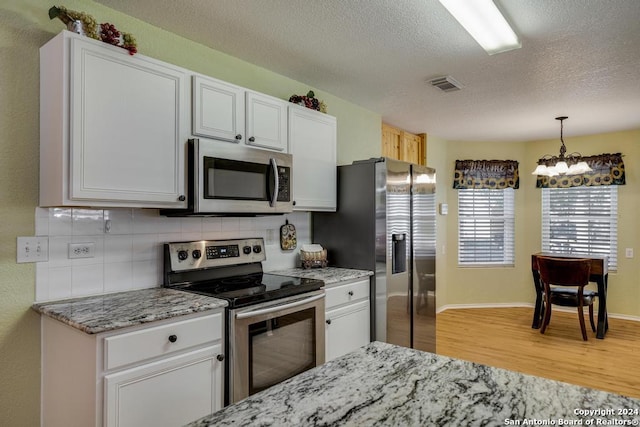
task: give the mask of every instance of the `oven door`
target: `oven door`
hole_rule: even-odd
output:
[[[324,289],[275,301],[234,310],[230,310],[229,329],[229,360],[227,384],[227,403],[233,403],[314,367],[323,364],[325,359],[324,305]]]
[[[194,180],[195,210],[200,213],[218,213],[275,214],[291,212],[293,207],[292,195],[292,155],[231,145],[215,141],[194,139],[193,175],[189,178]]]

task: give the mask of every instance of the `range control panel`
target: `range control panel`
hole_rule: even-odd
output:
[[[249,238],[245,239],[221,240],[211,241],[207,240],[187,242],[178,242],[165,244],[165,253],[169,255],[171,266],[171,270],[175,272],[179,271],[200,269],[257,262],[263,262],[266,258],[263,238]]]

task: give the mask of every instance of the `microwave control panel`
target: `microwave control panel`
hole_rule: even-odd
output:
[[[289,202],[291,199],[291,194],[290,171],[290,167],[278,166],[278,194],[277,201],[284,202]]]

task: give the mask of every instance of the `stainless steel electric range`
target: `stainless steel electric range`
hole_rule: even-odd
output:
[[[275,275],[263,273],[262,263],[266,258],[263,238],[248,238],[228,240],[180,242],[164,244],[164,287],[211,296],[226,300],[229,304],[226,310],[225,357],[225,404],[233,403],[311,368],[323,364],[325,357],[324,312],[324,283],[320,280]]]

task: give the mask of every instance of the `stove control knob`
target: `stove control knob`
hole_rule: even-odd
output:
[[[243,252],[245,255],[249,255],[250,254],[252,250],[250,246],[244,246],[243,248]]]
[[[253,248],[253,252],[256,253],[260,253],[262,251],[262,247],[259,245],[254,245]]]
[[[194,259],[198,259],[201,258],[202,252],[201,254],[201,250],[195,249],[197,250],[193,250],[192,255],[192,256]]]
[[[188,257],[188,252],[185,250],[179,250],[178,253],[178,259],[182,261],[186,260]]]

